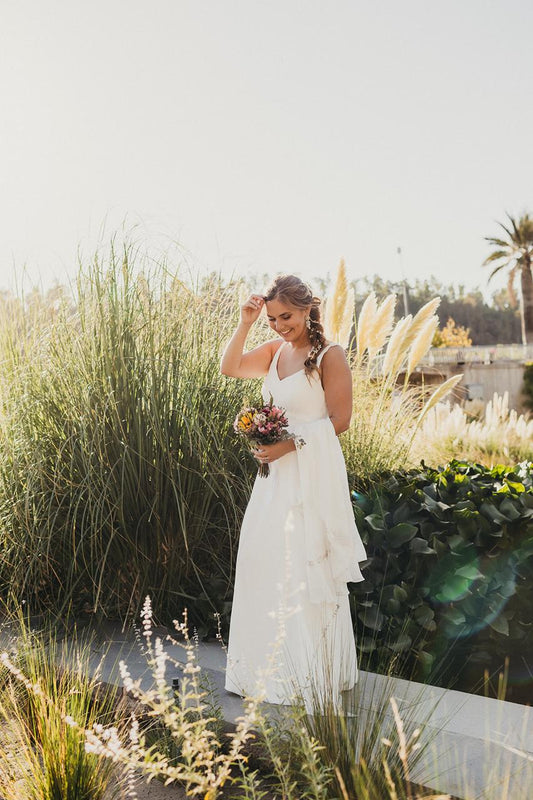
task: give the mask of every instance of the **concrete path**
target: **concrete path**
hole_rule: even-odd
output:
[[[369,673],[361,672],[359,682],[351,697],[345,698],[350,707],[355,709],[357,722],[361,724],[380,707],[389,706],[390,697],[395,696],[405,724],[422,727],[421,742],[429,744],[411,777],[414,781],[436,790],[470,800],[531,800],[533,796],[533,712],[530,707]],[[95,668],[102,658],[102,679],[121,686],[118,664],[121,659],[125,661],[133,678],[142,680],[143,688],[150,688],[151,678],[141,644],[131,631],[125,632],[115,625],[101,628],[92,648]],[[225,654],[220,644],[216,642],[198,644],[198,662],[209,676],[227,723],[233,723],[242,712],[242,699],[224,690]],[[177,662],[184,663],[186,654],[182,647],[166,642],[165,649]],[[164,641],[169,631],[159,629],[153,633]],[[510,748],[525,752],[530,760],[513,752]],[[392,714],[388,712],[386,724],[392,724]]]

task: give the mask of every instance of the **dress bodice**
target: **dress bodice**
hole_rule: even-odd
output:
[[[289,422],[289,429],[294,423],[309,422],[329,417],[319,371],[315,371],[307,377],[303,368],[281,379],[278,374],[278,362],[280,354],[286,343],[283,343],[277,350],[273,358],[263,384],[262,393],[264,402],[269,402],[271,397],[275,405],[284,409]],[[329,348],[336,345],[332,344],[326,346],[318,356],[317,365],[319,366],[323,356]]]

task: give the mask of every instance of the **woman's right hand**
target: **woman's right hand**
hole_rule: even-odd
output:
[[[241,323],[248,325],[252,325],[257,320],[265,302],[262,296],[257,294],[253,294],[241,305]]]

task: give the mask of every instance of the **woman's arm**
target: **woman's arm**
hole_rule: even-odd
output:
[[[274,354],[282,341],[268,341],[247,353],[243,353],[245,342],[250,329],[258,317],[264,304],[263,296],[253,295],[241,306],[241,320],[238,326],[223,353],[220,367],[222,374],[230,377],[241,378],[249,378],[262,377],[267,373]]]
[[[324,355],[321,363],[322,383],[324,389],[326,403],[330,418],[337,435],[347,430],[350,425],[352,413],[352,375],[344,352],[341,347],[337,346],[329,349]]]

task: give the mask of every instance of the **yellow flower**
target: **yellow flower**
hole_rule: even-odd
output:
[[[249,413],[243,414],[238,423],[239,430],[246,432],[252,425],[253,421],[253,415]]]

